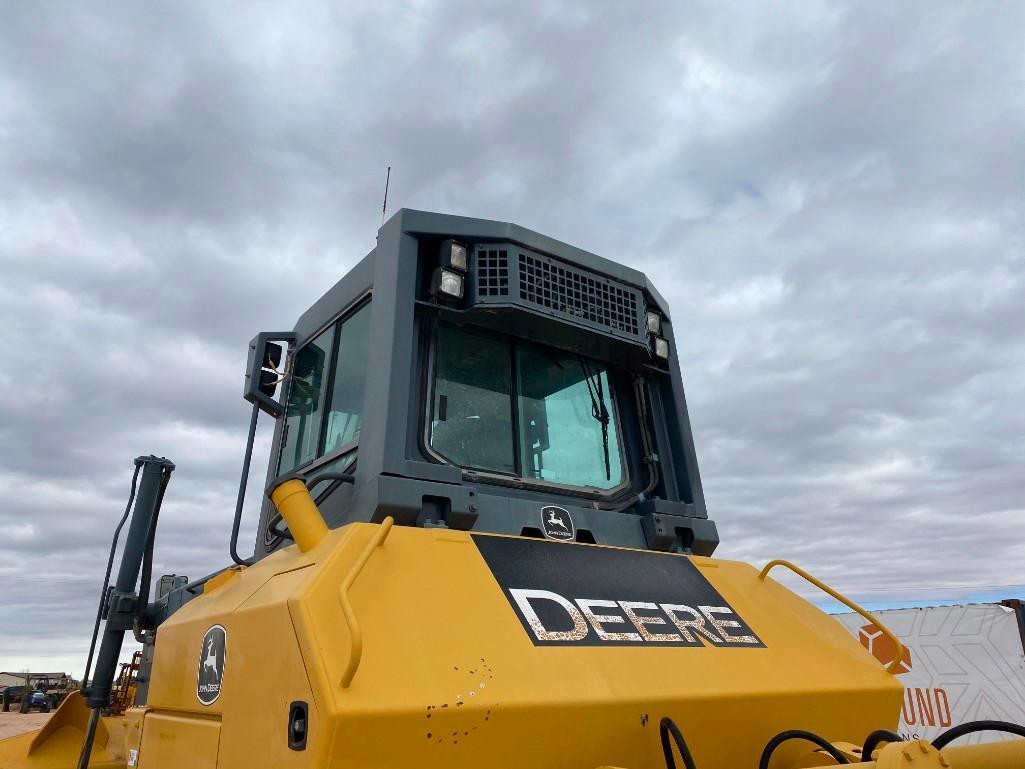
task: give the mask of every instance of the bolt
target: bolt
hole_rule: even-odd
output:
[[[474,504],[470,504],[468,508],[470,512],[476,512],[478,507]]]

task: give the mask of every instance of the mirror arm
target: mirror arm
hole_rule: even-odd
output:
[[[253,559],[243,559],[238,555],[237,547],[246,489],[248,481],[258,419],[261,408],[259,403],[254,403],[253,406],[247,442],[232,529],[229,550],[232,559],[237,565],[246,566],[253,564]]]

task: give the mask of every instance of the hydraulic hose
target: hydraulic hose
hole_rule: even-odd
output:
[[[84,694],[87,687],[104,607],[107,601],[110,578],[118,541],[123,527],[127,520],[136,494],[138,477],[143,463],[137,459],[131,485],[129,498],[124,513],[115,530],[113,537],[104,578],[102,584],[98,607],[84,673],[78,690]]]
[[[904,739],[897,733],[891,730],[885,729],[877,729],[869,734],[866,739],[862,748],[862,759],[866,761],[870,759],[873,751],[882,743],[900,742]]]
[[[764,749],[758,764],[758,769],[768,769],[770,759],[777,748],[785,742],[795,739],[801,739],[811,742],[827,752],[838,764],[850,764],[847,758],[834,746],[823,738],[811,732],[802,730],[789,730],[780,733],[771,739]]]
[[[684,763],[685,769],[696,769],[695,763],[681,732],[673,720],[667,716],[661,719],[659,727],[661,744],[667,769],[677,769],[669,738],[671,734]]]
[[[938,750],[944,747],[953,741],[963,736],[973,733],[992,730],[1013,734],[1025,738],[1025,726],[1003,721],[989,720],[979,720],[958,725],[951,728],[941,734],[932,742],[932,746]]]

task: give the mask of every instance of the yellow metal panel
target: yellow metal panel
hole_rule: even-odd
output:
[[[208,596],[193,601],[159,628],[153,677],[148,706],[157,710],[221,717],[219,766],[252,767],[256,766],[293,767],[308,766],[311,753],[288,750],[286,739],[289,704],[295,701],[308,702],[310,738],[317,736],[321,728],[315,702],[288,612],[287,600],[309,577],[306,566],[279,573],[272,563],[268,569],[260,562]],[[211,706],[202,705],[196,695],[197,674],[204,634],[215,623],[226,629],[226,650],[220,695]],[[177,679],[177,685],[168,685],[171,678]]]
[[[350,651],[336,589],[359,551],[370,541],[373,526],[354,525],[310,575],[310,579],[289,602],[317,696],[323,691],[327,709],[338,713],[329,766],[392,767],[412,762],[419,766],[595,766],[612,763],[638,769],[663,765],[657,735],[658,718],[669,714],[680,724],[702,769],[755,761],[766,741],[783,729],[809,728],[831,739],[861,740],[872,728],[895,727],[902,689],[834,621],[777,583],[758,580],[756,570],[743,564],[717,560],[702,572],[759,634],[765,649],[534,647],[467,533],[448,532],[442,539],[420,529],[397,528],[369,561],[351,591],[352,604],[365,634],[362,662],[347,691],[337,685]]]
[[[216,719],[157,712],[146,713],[138,764],[138,769],[217,769],[217,751],[220,732],[220,722]]]
[[[666,715],[679,724],[700,769],[754,766],[766,742],[781,730],[806,728],[830,740],[859,744],[873,728],[896,728],[902,687],[833,620],[773,580],[764,580],[747,564],[700,558],[688,559],[765,645],[741,648],[702,646],[535,646],[473,538],[464,532],[394,527],[381,546],[373,548],[356,580],[345,581],[382,528],[358,523],[329,532],[309,554],[293,547],[218,581],[217,588],[191,601],[159,628],[148,708],[143,723],[140,765],[249,769],[254,766],[383,769],[406,767],[517,769],[524,767],[664,769],[657,724]],[[196,696],[203,634],[216,623],[226,630],[226,649],[219,697],[207,707]],[[304,751],[289,750],[286,742],[288,703],[299,700],[309,704],[309,740]],[[569,543],[538,543],[557,559],[570,552],[606,559],[610,549]],[[808,745],[781,745],[773,767],[810,765]],[[350,621],[362,628],[363,653],[354,666]],[[347,620],[339,594],[346,583],[352,615]],[[129,742],[139,716],[135,710],[129,715]],[[343,688],[343,674],[351,667],[351,683]],[[678,555],[649,554],[650,558],[686,558]]]

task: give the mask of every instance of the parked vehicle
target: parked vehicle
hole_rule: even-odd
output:
[[[51,709],[50,699],[46,692],[42,690],[36,690],[36,691],[24,693],[21,698],[20,713],[25,714],[35,710],[44,713],[49,713]]]

